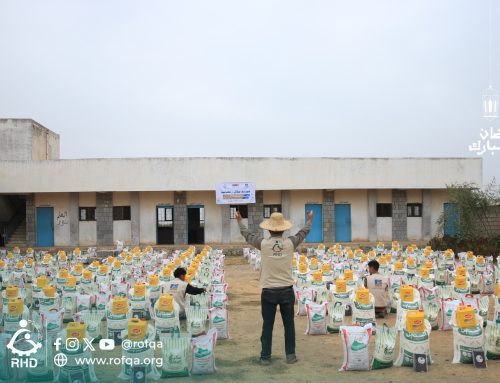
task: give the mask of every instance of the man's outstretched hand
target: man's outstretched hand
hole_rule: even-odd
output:
[[[312,210],[308,212],[307,217],[309,222],[312,223],[313,219],[313,212]]]
[[[241,222],[242,218],[242,217],[239,211],[236,211],[235,216],[236,219],[238,223]]]

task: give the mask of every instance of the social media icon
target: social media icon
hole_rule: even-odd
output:
[[[115,343],[114,339],[101,339],[99,342],[99,346],[100,350],[106,351],[110,351],[114,349],[115,347]]]
[[[67,351],[78,351],[80,346],[80,344],[79,339],[75,338],[67,338],[65,343],[65,347]]]

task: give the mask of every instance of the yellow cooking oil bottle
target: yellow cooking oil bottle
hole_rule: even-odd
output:
[[[352,281],[353,279],[353,271],[351,269],[348,269],[344,270],[344,279],[347,281]]]
[[[426,279],[428,279],[430,276],[430,269],[426,267],[423,267],[420,272],[420,274],[421,278]]]
[[[72,287],[76,286],[76,277],[72,275],[69,275],[66,279],[66,286]]]
[[[128,323],[128,338],[133,341],[136,342],[142,341],[146,336],[147,334],[147,321],[143,319],[135,318],[131,318]]]
[[[412,302],[414,299],[414,290],[412,286],[406,285],[404,285],[400,287],[400,297],[401,301],[406,302]]]
[[[365,305],[370,303],[370,294],[369,289],[362,287],[358,287],[356,290],[355,295],[355,299],[358,304],[365,304]]]
[[[149,285],[152,286],[158,286],[159,284],[159,279],[158,275],[153,275],[149,276]]]
[[[141,282],[139,282],[134,284],[134,296],[136,297],[140,297],[145,296],[146,288],[146,287],[145,283]]]
[[[456,323],[459,328],[469,328],[476,327],[477,323],[475,313],[473,307],[469,305],[465,306],[460,304],[457,308],[455,313],[456,317]]]
[[[423,310],[408,310],[406,314],[406,320],[405,327],[406,331],[413,333],[419,332],[423,332],[426,330],[425,325],[425,315]]]
[[[81,322],[68,322],[66,330],[67,338],[75,338],[82,341],[85,336],[86,327],[85,323]]]
[[[302,262],[300,263],[299,264],[299,272],[302,273],[307,273],[307,263],[303,262]]]
[[[463,275],[456,275],[455,280],[455,287],[459,289],[463,289],[467,288],[467,281],[465,276]]]
[[[47,278],[44,276],[40,276],[36,278],[36,285],[39,289],[45,287],[47,284]]]
[[[18,298],[9,299],[8,302],[8,311],[9,315],[13,316],[17,316],[22,315],[24,307],[22,299],[18,297]]]
[[[457,266],[456,272],[456,276],[461,276],[465,277],[466,275],[467,270],[465,266],[459,266],[458,268]]]
[[[173,296],[170,294],[161,294],[159,298],[158,309],[159,311],[166,312],[170,312],[174,311]]]
[[[60,268],[59,274],[59,278],[64,279],[66,279],[67,278],[69,274],[68,269],[64,268],[62,268],[61,270]]]
[[[323,263],[321,267],[322,273],[325,274],[329,274],[330,272],[330,264],[328,263]]]
[[[394,270],[397,271],[402,271],[403,269],[403,262],[401,261],[395,261],[394,264]]]
[[[336,293],[346,293],[347,291],[347,284],[345,279],[341,278],[337,278],[335,281],[335,289]]]
[[[126,297],[118,296],[114,296],[113,299],[111,307],[111,312],[116,315],[123,315],[127,314],[128,310],[127,298]]]
[[[6,298],[10,299],[17,298],[19,293],[19,290],[17,286],[13,285],[9,285],[6,289]]]
[[[323,278],[322,272],[318,270],[313,272],[313,282],[317,283],[321,283]]]
[[[45,297],[50,298],[54,298],[55,296],[55,286],[51,285],[47,285],[43,287],[43,290]]]

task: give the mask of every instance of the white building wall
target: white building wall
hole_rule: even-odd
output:
[[[120,220],[118,221],[113,221],[113,239],[114,241],[118,240],[123,241],[126,245],[131,243],[131,220]],[[130,206],[130,192],[113,192],[113,206]]]
[[[0,119],[0,160],[17,160],[28,161],[32,160],[32,124],[31,120],[24,119],[20,120],[16,119]]]
[[[203,205],[205,208],[205,243],[220,243],[222,240],[221,227],[222,229],[222,216],[221,207],[215,203],[215,191],[206,191],[202,192],[187,192],[187,205]]]
[[[0,193],[58,192],[145,191],[177,190],[192,191],[213,190],[216,180],[246,179],[254,181],[260,190],[346,189],[365,189],[369,188],[406,189],[422,188],[437,189],[445,188],[447,184],[469,182],[482,185],[482,158],[263,158],[124,158],[122,159],[94,159],[27,161],[2,161],[2,176],[12,181],[0,183]],[[109,177],[115,173],[120,177]]]
[[[97,236],[96,221],[79,221],[79,244],[82,246],[95,246],[97,242]],[[96,193],[79,193],[79,207],[96,207]]]
[[[334,197],[335,204],[351,204],[351,239],[353,242],[360,241],[368,241],[368,199],[367,190],[335,190]]]
[[[263,202],[265,205],[272,204],[281,204],[281,190],[266,190],[264,191],[263,192]]]
[[[35,207],[48,206],[54,207],[54,238],[55,246],[70,246],[69,209],[69,193],[37,193],[35,199]],[[368,235],[367,190],[335,190],[335,203],[349,203],[351,207],[351,225],[352,241],[357,242],[367,241]],[[140,192],[140,228],[142,244],[156,244],[156,205],[173,205],[173,192]],[[210,243],[220,243],[222,223],[221,206],[215,204],[215,195],[213,191],[187,192],[187,205],[203,205],[205,209],[205,242]],[[290,234],[294,234],[304,225],[305,204],[310,203],[322,204],[322,190],[297,190],[290,193],[290,218],[295,226],[290,230]],[[431,235],[436,235],[438,227],[437,221],[443,209],[443,203],[447,201],[447,190],[432,190]],[[96,226],[95,222],[79,222],[79,245],[84,246],[94,246],[96,242]],[[389,242],[392,238],[392,218],[377,218],[377,232],[378,240]],[[114,239],[119,239],[129,243],[131,238],[130,227],[130,221],[114,221]],[[422,218],[408,218],[408,240],[421,240]],[[95,193],[79,193],[79,203],[80,207],[95,206]],[[230,220],[231,242],[240,243],[244,241],[240,234],[236,220]],[[129,193],[114,193],[114,205],[130,205]],[[421,190],[411,190],[407,191],[407,199],[409,203],[422,201],[422,195]],[[385,203],[391,203],[391,190],[377,190],[378,202]],[[278,196],[279,191],[264,194],[265,203],[279,203]]]
[[[163,192],[140,192],[139,198],[140,202],[140,240],[141,244],[150,244],[152,245],[157,243],[156,220],[156,207],[159,205],[174,205],[174,199],[173,192],[165,191]]]
[[[69,206],[69,193],[40,193],[35,195],[35,207],[54,207],[54,246],[69,246],[70,244]]]
[[[422,240],[422,217],[407,217],[407,236],[408,240]],[[418,189],[408,189],[407,192],[407,203],[422,203],[422,190]]]

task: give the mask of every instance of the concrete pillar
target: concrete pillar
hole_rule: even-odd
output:
[[[282,190],[281,193],[281,203],[282,213],[285,218],[286,219],[290,219],[291,215],[291,191],[287,190]],[[288,230],[283,234],[285,238],[286,237],[290,235],[290,231]]]
[[[79,192],[71,192],[69,197],[69,210],[68,214],[69,216],[70,236],[70,244],[73,246],[79,246]]]
[[[323,202],[322,206],[323,228],[323,240],[327,243],[331,243],[335,241],[335,231],[334,198],[334,190],[323,190]]]
[[[368,192],[368,240],[371,242],[377,242],[377,219],[376,214],[377,194],[377,190],[373,189],[369,189]]]
[[[29,246],[35,246],[36,242],[36,215],[35,198],[35,194],[28,194],[26,197],[26,244]]]
[[[407,199],[406,190],[392,189],[392,238],[394,240],[407,240]]]
[[[178,245],[182,245],[187,244],[187,205],[186,207],[187,199],[187,194],[184,190],[180,192],[174,192],[174,244]]]
[[[139,192],[130,192],[130,198],[131,220],[131,243],[134,245],[140,245],[140,203]]]
[[[432,212],[432,190],[424,189],[422,192],[422,235],[424,240],[429,240],[432,236],[431,228],[432,226],[431,214]]]
[[[259,225],[263,219],[263,191],[256,191],[256,204],[248,204],[248,227],[251,232],[257,232],[260,230]]]
[[[221,213],[221,241],[223,244],[227,244],[231,242],[231,228],[230,209],[230,205],[223,204],[225,205],[220,205]]]
[[[96,209],[95,216],[96,220],[97,238],[97,245],[105,246],[109,246],[113,245],[113,192],[106,192],[102,193],[98,192],[96,195]]]

